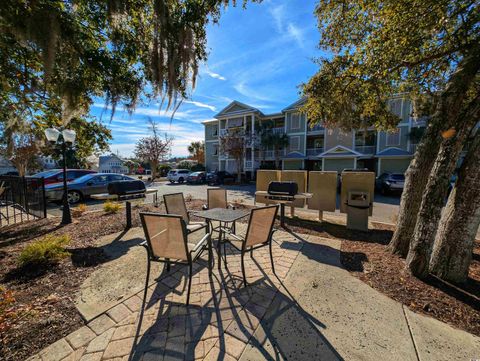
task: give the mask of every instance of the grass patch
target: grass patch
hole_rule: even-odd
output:
[[[105,202],[103,206],[103,210],[107,213],[111,214],[118,213],[118,212],[121,208],[121,206],[120,204],[115,202],[114,202],[109,201]]]
[[[21,252],[18,258],[17,263],[20,268],[28,266],[44,266],[57,263],[62,259],[70,255],[64,248],[70,243],[70,238],[67,234],[60,236],[49,235],[26,246]]]

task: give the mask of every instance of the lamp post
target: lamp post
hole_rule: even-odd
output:
[[[62,151],[63,163],[63,202],[62,219],[61,224],[68,224],[72,222],[69,204],[68,199],[67,176],[66,167],[66,151],[67,145],[73,145],[76,137],[75,131],[67,129],[60,131],[54,128],[47,128],[45,131],[46,139],[52,144],[56,144],[60,142],[61,147]]]

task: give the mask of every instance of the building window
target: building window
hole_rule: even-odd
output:
[[[389,103],[390,110],[392,113],[401,118],[402,114],[402,99],[393,99],[391,100],[390,101],[390,105]]]
[[[358,146],[375,146],[375,140],[376,132],[374,131],[356,131],[355,134],[355,145]]]
[[[300,114],[298,113],[293,113],[291,117],[291,129],[294,130],[299,130],[300,128]]]
[[[386,136],[386,145],[389,146],[396,146],[400,145],[400,129],[395,130],[397,131],[392,132],[388,132]]]
[[[218,146],[214,146],[213,150],[213,154],[216,155],[218,155]]]
[[[296,136],[294,137],[290,137],[290,151],[299,151],[300,149],[300,136]]]
[[[217,136],[218,134],[218,128],[219,127],[215,126],[211,128],[213,129],[212,130],[211,135],[213,136]]]

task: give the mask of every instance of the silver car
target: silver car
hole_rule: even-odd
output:
[[[99,173],[94,173],[83,176],[67,183],[67,195],[69,203],[74,204],[94,194],[108,193],[108,184],[113,181],[130,180],[134,180],[133,178],[119,174]],[[58,202],[62,201],[63,193],[63,183],[56,183],[45,186],[45,189],[47,201],[54,202]]]

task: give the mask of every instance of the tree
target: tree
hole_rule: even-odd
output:
[[[199,63],[206,60],[206,27],[209,22],[218,22],[222,6],[230,5],[230,0],[211,0],[200,2],[196,0],[117,0],[113,1],[75,0],[43,0],[37,1],[5,0],[0,8],[0,77],[2,84],[0,95],[2,106],[10,115],[9,120],[19,119],[18,114],[26,112],[33,118],[49,107],[51,100],[62,104],[60,117],[65,125],[75,116],[86,114],[95,97],[104,97],[112,109],[112,114],[118,104],[123,103],[128,110],[133,110],[139,99],[168,98],[167,108],[179,106],[178,99],[187,97],[190,88],[195,86]]]
[[[112,138],[111,131],[104,125],[92,117],[75,117],[71,119],[68,128],[76,131],[76,139],[74,145],[66,151],[66,157],[67,167],[74,168],[83,168],[88,167],[88,159],[92,156],[100,154],[109,151],[109,142]],[[60,128],[62,120],[54,116],[48,116],[34,122],[35,130],[38,139],[42,139],[44,130],[50,127],[55,127]],[[62,164],[61,148],[57,147],[52,147],[47,144],[42,149],[43,155],[49,155],[60,164]]]
[[[200,164],[204,164],[205,160],[205,145],[204,141],[196,141],[191,143],[188,147],[188,152],[190,153],[191,159],[195,161]]]
[[[480,166],[480,131],[477,130],[475,137],[469,147],[468,152],[460,169],[457,182],[449,198],[442,217],[443,221],[437,233],[430,264],[430,271],[443,279],[453,282],[466,282],[476,236],[480,223],[480,174],[479,170]]]
[[[165,132],[163,139],[158,132],[158,126],[154,120],[150,119],[150,130],[152,134],[137,141],[135,148],[135,157],[149,163],[152,174],[152,180],[156,179],[159,163],[169,155],[173,141],[173,138],[168,136]]]
[[[39,145],[33,133],[13,133],[11,140],[11,150],[3,149],[2,153],[10,160],[17,170],[20,176],[25,176],[31,171],[39,169],[38,157],[39,149]]]
[[[243,163],[245,152],[246,146],[248,141],[247,136],[242,128],[230,128],[227,133],[219,138],[221,152],[227,155],[235,160],[236,165],[237,181],[241,183],[241,175],[243,168]]]
[[[289,144],[289,138],[286,134],[282,133],[273,133],[274,123],[270,121],[266,121],[261,124],[259,132],[260,138],[260,144],[264,150],[273,148],[274,155],[275,161],[275,168],[280,170],[280,159],[281,151],[286,148]]]
[[[408,267],[413,274],[423,277],[441,210],[440,202],[448,187],[448,179],[467,134],[474,115],[473,107],[478,101],[478,73],[480,66],[479,24],[480,8],[478,1],[431,0],[427,1],[413,0],[378,2],[325,0],[320,2],[316,9],[322,35],[320,46],[331,51],[334,55],[319,61],[321,68],[302,89],[307,99],[305,107],[310,119],[322,119],[327,125],[334,124],[347,129],[374,126],[385,129],[395,127],[399,119],[389,111],[388,100],[394,93],[402,93],[413,101],[415,117],[431,115],[425,132],[406,174],[405,186],[401,201],[398,224],[390,246],[392,251],[405,256],[410,248]]]

